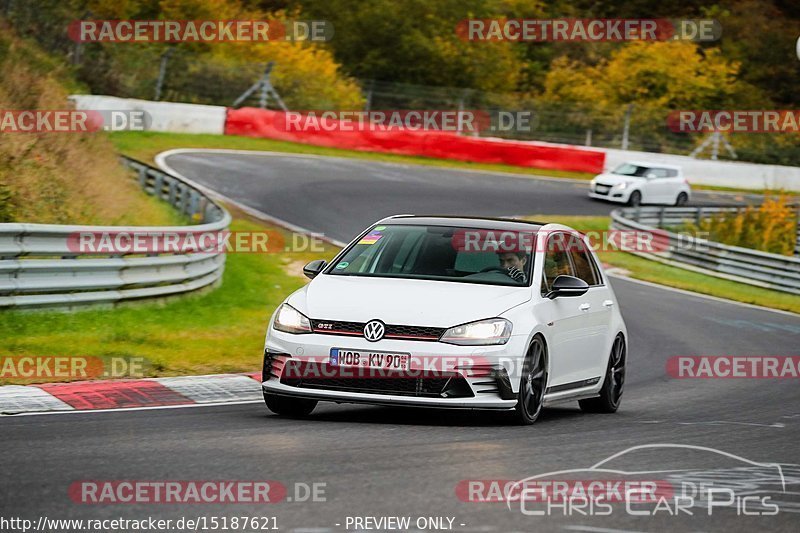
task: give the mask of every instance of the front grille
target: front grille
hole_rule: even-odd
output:
[[[408,339],[426,341],[437,341],[447,328],[420,326],[398,325],[387,324],[385,327],[385,333],[384,338]],[[312,330],[316,333],[320,333],[336,335],[363,336],[364,322],[355,322],[311,319]]]
[[[293,361],[292,368],[282,376],[281,383],[298,388],[318,389],[388,395],[439,398],[461,398],[474,396],[470,387],[459,373],[439,373],[434,376],[405,375],[401,372],[388,372],[374,376],[357,376],[343,375],[339,368],[324,364]],[[350,369],[350,373],[357,372]]]
[[[594,192],[599,195],[608,195],[610,190],[610,188],[605,187],[597,186]]]

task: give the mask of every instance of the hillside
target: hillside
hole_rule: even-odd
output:
[[[144,194],[118,162],[114,149],[105,133],[1,133],[0,138],[0,222],[31,222],[44,223],[156,225],[180,223],[180,218],[169,206]],[[67,108],[67,95],[80,88],[74,80],[68,67],[44,53],[33,44],[15,36],[6,27],[0,35],[0,64],[4,73],[0,80],[0,110],[18,110],[29,109],[58,110]]]

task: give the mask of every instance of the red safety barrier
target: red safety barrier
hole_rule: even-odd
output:
[[[500,163],[517,166],[597,173],[602,172],[605,161],[605,152],[570,146],[528,141],[512,141],[474,137],[446,131],[391,130],[387,131],[363,130],[349,131],[345,128],[315,129],[300,131],[288,131],[282,112],[252,108],[228,109],[225,126],[225,134],[258,137],[330,147],[355,150],[401,154],[486,163]]]

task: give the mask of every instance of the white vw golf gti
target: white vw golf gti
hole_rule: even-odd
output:
[[[303,269],[312,282],[289,296],[270,318],[265,343],[262,386],[268,409],[285,416],[309,415],[319,401],[431,407],[507,410],[522,424],[533,423],[547,404],[577,400],[584,411],[609,413],[617,410],[623,390],[627,352],[627,333],[613,290],[583,235],[565,226],[508,220],[400,215],[384,219],[368,228],[340,252],[330,264],[317,259]]]

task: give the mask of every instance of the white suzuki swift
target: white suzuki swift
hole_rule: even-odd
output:
[[[672,165],[657,165],[639,162],[628,162],[619,166],[610,172],[597,175],[590,183],[589,196],[592,198],[637,206],[641,204],[655,204],[683,206],[691,199],[691,188],[688,182],[684,177],[681,167]]]
[[[309,263],[303,271],[313,281],[287,298],[270,319],[265,342],[262,383],[266,405],[275,413],[291,416],[307,416],[320,400],[325,401],[446,408],[510,410],[521,424],[534,423],[544,405],[577,400],[584,411],[609,413],[617,410],[623,389],[627,351],[627,332],[612,289],[585,237],[566,226],[496,219],[402,216],[386,218],[367,229],[339,253],[330,264],[320,260]]]

